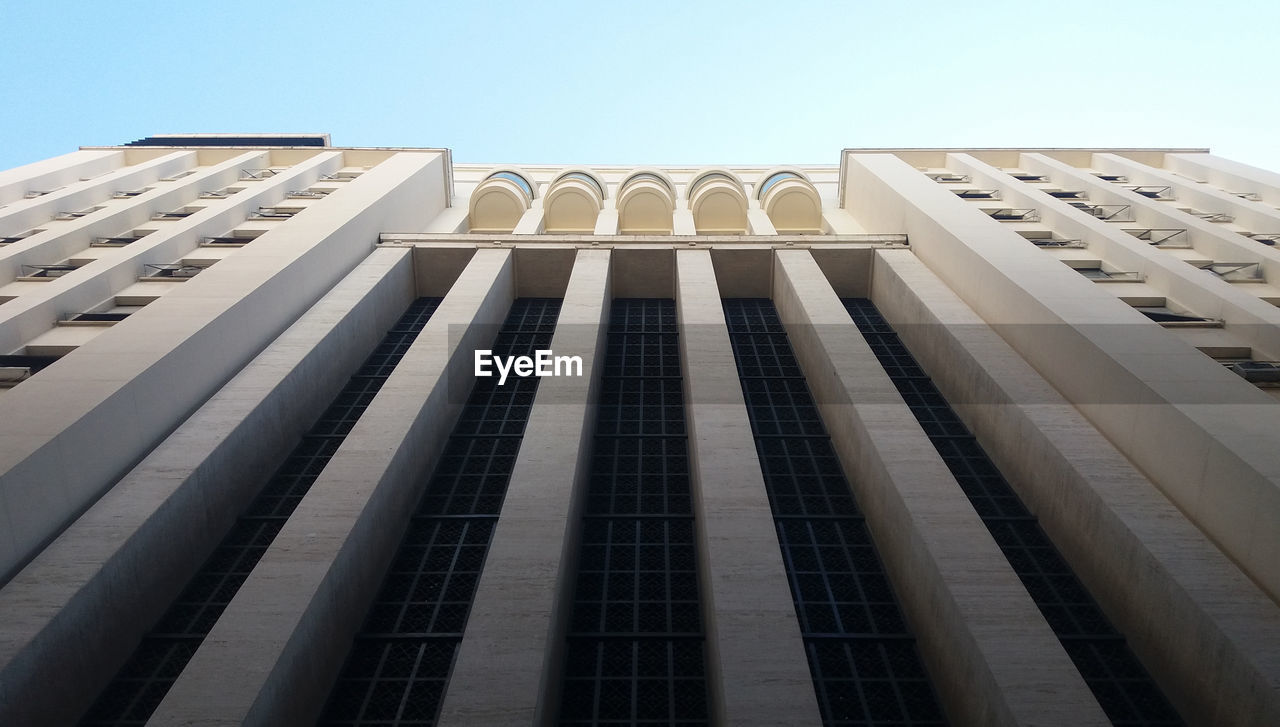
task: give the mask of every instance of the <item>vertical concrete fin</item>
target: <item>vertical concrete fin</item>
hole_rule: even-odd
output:
[[[407,525],[422,482],[442,448],[472,383],[473,349],[487,346],[511,305],[513,289],[511,250],[482,250],[477,252],[362,416],[343,441],[152,717],[151,724],[257,725],[310,724],[316,720],[389,561]]]
[[[610,299],[610,250],[577,250],[551,346],[555,356],[581,356],[581,376],[545,378],[539,385],[518,455],[441,708],[439,727],[521,727],[550,723],[559,704],[560,653],[572,602],[572,552],[578,525],[581,496],[590,465],[592,429]]]
[[[855,325],[811,254],[805,250],[777,250],[774,299],[791,342],[909,621],[915,629],[917,643],[949,716],[958,723],[1017,725],[1109,725],[1109,721],[1061,645]]]
[[[715,717],[723,724],[739,726],[818,725],[821,721],[751,429],[729,339],[711,256],[707,249],[676,252],[677,298],[693,493],[697,521],[708,658],[708,684]]]
[[[242,370],[0,591],[0,685],[10,693],[0,700],[0,725],[69,724],[90,704],[208,556],[292,446],[412,298],[412,273],[409,250],[377,250]]]

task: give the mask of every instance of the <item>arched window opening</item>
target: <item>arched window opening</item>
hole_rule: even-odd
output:
[[[799,175],[793,172],[783,171],[771,175],[762,182],[760,184],[757,190],[757,198],[763,198],[769,189],[777,183],[786,179],[802,179]]]
[[[605,190],[602,184],[596,178],[589,174],[582,172],[568,172],[557,178],[557,182],[568,179],[575,179],[583,182],[594,188],[598,193],[602,199],[606,196]]]
[[[522,189],[531,201],[535,196],[534,189],[530,182],[522,176],[514,172],[508,171],[499,171],[488,176],[487,179],[505,179],[514,183]]]

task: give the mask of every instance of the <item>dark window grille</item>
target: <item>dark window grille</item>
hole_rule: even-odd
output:
[[[618,299],[612,304],[583,525],[559,719],[560,725],[708,725],[703,631],[700,611],[693,517],[675,307],[673,300]]]
[[[132,656],[90,709],[80,724],[93,727],[144,726],[291,514],[438,305],[440,298],[422,298],[414,302],[280,467],[155,627],[146,635]]]
[[[515,461],[539,381],[536,377],[512,377],[500,386],[497,377],[478,378],[428,481],[402,541],[326,705],[320,724],[347,727],[425,727],[435,723]],[[561,300],[528,298],[515,301],[491,348],[496,356],[519,356],[550,348]]]
[[[844,305],[1007,558],[1113,724],[1128,727],[1180,726],[1180,718],[1075,575],[1031,514],[874,305],[867,299],[844,299]]]
[[[830,727],[942,725],[946,722],[894,594],[773,304],[765,299],[725,299],[724,310],[758,454],[824,724]]]

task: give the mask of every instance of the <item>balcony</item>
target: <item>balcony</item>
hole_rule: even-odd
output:
[[[266,179],[278,175],[282,170],[275,168],[252,168],[248,169],[241,169],[240,181],[253,181]]]
[[[63,276],[79,268],[79,264],[65,262],[54,264],[22,264],[21,269],[22,274],[17,279],[21,281],[32,281],[45,282]]]
[[[1218,223],[1231,223],[1235,220],[1234,216],[1225,213],[1203,212],[1188,208],[1178,208],[1183,212],[1209,222]]]
[[[266,220],[289,219],[303,210],[303,208],[293,207],[259,207],[257,211],[248,216],[249,219],[258,220]]]
[[[144,274],[139,280],[144,281],[157,281],[184,280],[194,277],[204,270],[205,266],[175,263],[171,264],[149,264],[144,264]]]
[[[151,231],[142,232],[137,231],[123,236],[96,237],[91,242],[89,247],[122,247],[132,243],[146,236]]]
[[[1047,248],[1082,249],[1087,248],[1087,244],[1079,239],[1062,238],[1050,231],[1044,230],[1042,231],[1020,231],[1019,234],[1038,247]]]
[[[1074,270],[1086,278],[1098,282],[1142,282],[1146,279],[1140,272],[1108,270],[1100,266],[1088,267],[1073,267]]]
[[[1162,228],[1147,228],[1129,229],[1125,228],[1125,232],[1156,247],[1181,248],[1191,248],[1190,240],[1186,229]]]
[[[1199,267],[1228,282],[1265,282],[1259,262],[1213,262]]]
[[[1127,189],[1150,199],[1161,201],[1167,201],[1175,199],[1172,187],[1168,186],[1150,185],[1139,185],[1135,186],[1128,186]]]
[[[1133,207],[1126,204],[1090,204],[1086,202],[1074,201],[1067,201],[1068,204],[1092,217],[1109,222],[1133,222]]]
[[[1040,217],[1037,209],[1017,208],[994,208],[981,210],[993,219],[1005,222],[1032,222],[1039,221]]]

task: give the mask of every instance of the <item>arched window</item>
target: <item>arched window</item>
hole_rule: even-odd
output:
[[[604,186],[592,175],[584,171],[569,171],[559,176],[549,187],[543,201],[544,215],[544,229],[549,233],[569,233],[588,234],[594,232],[596,222],[604,201]]]
[[[747,231],[747,198],[741,183],[732,173],[721,170],[707,170],[696,175],[687,188],[689,206],[693,216],[696,231],[700,234],[732,235],[743,234]]]
[[[688,196],[691,197],[697,188],[708,182],[718,180],[723,180],[731,184],[737,185],[738,181],[727,173],[719,172],[709,172],[698,177],[688,185]]]
[[[534,197],[534,188],[527,178],[514,171],[500,170],[489,175],[473,190],[469,204],[469,228],[473,232],[503,234],[511,232],[531,205]]]
[[[793,172],[786,171],[782,171],[770,175],[759,184],[756,193],[757,199],[761,199],[773,185],[785,179],[802,179],[799,175]]]
[[[564,174],[557,178],[557,182],[567,179],[577,179],[595,188],[602,200],[606,195],[605,188],[595,177],[585,172],[572,171]]]
[[[511,181],[521,188],[528,196],[530,201],[536,197],[533,187],[528,180],[521,175],[511,171],[500,171],[489,175],[488,179],[505,179]]]
[[[665,176],[655,171],[638,171],[630,176],[619,186],[616,202],[619,214],[619,230],[621,234],[632,234],[667,235],[672,233],[675,198],[674,186]]]
[[[762,176],[756,191],[761,207],[769,217],[776,231],[782,234],[821,234],[823,230],[821,199],[813,185],[801,174],[795,171],[783,169],[767,172]]]

